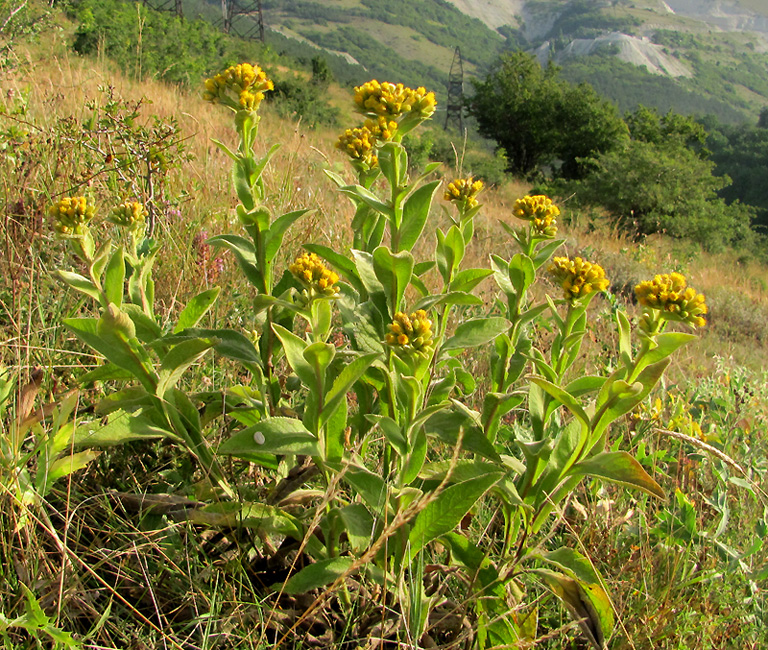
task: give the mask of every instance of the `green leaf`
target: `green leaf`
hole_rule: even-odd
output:
[[[402,430],[398,424],[392,419],[386,416],[369,414],[365,414],[366,419],[378,426],[383,433],[387,441],[402,458],[408,453],[408,443]]]
[[[461,521],[481,496],[501,478],[502,472],[488,474],[467,480],[447,487],[439,494],[435,500],[428,502],[425,508],[419,512],[413,522],[409,537],[411,557],[415,557],[427,544],[444,534],[451,532]]]
[[[599,376],[585,375],[574,380],[565,387],[565,391],[572,396],[577,398],[590,393],[600,390],[607,378]]]
[[[240,160],[240,157],[236,154],[224,144],[217,139],[211,138],[211,142],[212,142],[223,152],[231,159],[236,162]]]
[[[460,229],[454,224],[445,235],[439,228],[436,232],[437,236],[437,241],[435,257],[439,271],[445,283],[449,284],[455,272],[459,267],[465,252],[465,243],[463,235]]]
[[[358,358],[346,365],[336,378],[330,390],[326,395],[323,410],[320,416],[319,421],[321,426],[326,423],[342,401],[346,399],[346,395],[354,384],[368,369],[375,360],[379,357],[379,353],[369,353]]]
[[[400,311],[400,306],[405,291],[411,280],[414,264],[414,259],[410,252],[404,251],[393,253],[386,246],[379,246],[374,251],[372,256],[374,273],[383,287],[386,294],[391,316]]]
[[[533,261],[526,255],[519,253],[513,256],[508,265],[508,276],[518,296],[524,293],[531,285],[535,279],[535,270]]]
[[[77,273],[61,270],[56,270],[55,273],[60,279],[74,289],[90,297],[101,303],[101,293],[97,288],[92,281]]]
[[[359,199],[377,212],[386,216],[390,221],[394,220],[394,212],[393,208],[385,203],[381,202],[377,196],[365,188],[359,185],[351,185],[340,188],[340,191],[354,199]]]
[[[122,306],[124,290],[125,270],[125,266],[124,253],[122,247],[118,247],[111,256],[106,267],[104,282],[104,289],[108,303],[113,303],[118,307]]]
[[[136,330],[136,337],[144,343],[152,343],[162,336],[163,330],[161,326],[152,318],[146,314],[140,306],[125,302],[122,306],[122,311],[128,314],[134,325]]]
[[[388,308],[389,299],[384,287],[375,272],[372,253],[352,249],[352,254],[357,272],[360,279],[364,286],[365,291],[369,296],[371,301],[384,319],[392,318]]]
[[[308,345],[307,342],[280,325],[273,323],[272,328],[275,333],[278,337],[283,345],[288,363],[301,380],[304,386],[312,390],[316,389],[315,373],[314,369],[304,356],[304,352]]]
[[[422,468],[427,455],[427,436],[423,427],[419,426],[412,429],[409,444],[409,449],[407,455],[403,458],[402,469],[400,475],[400,480],[403,485],[408,485],[415,480]]]
[[[174,335],[186,329],[195,327],[203,316],[208,312],[211,307],[216,301],[220,292],[220,288],[216,287],[204,291],[193,297],[187,304],[179,316],[177,324],[173,331]]]
[[[531,381],[568,409],[582,424],[588,430],[590,422],[589,417],[577,399],[565,390],[542,378],[538,377],[532,377]]]
[[[660,379],[670,362],[668,357],[645,368],[638,377],[637,382],[643,387],[638,391],[631,390],[628,395],[615,400],[609,408],[603,410],[599,418],[592,428],[591,444],[596,444],[600,437],[610,424],[633,409],[646,398]],[[598,415],[605,402],[600,399],[604,391],[610,396],[611,383],[606,382],[598,398]]]
[[[572,469],[573,475],[583,475],[597,477],[629,487],[635,487],[651,495],[661,499],[667,498],[664,491],[655,480],[651,477],[634,457],[624,451],[603,452],[577,463]]]
[[[249,172],[249,166],[248,161],[241,158],[237,158],[233,167],[232,176],[233,184],[238,197],[244,208],[248,211],[253,210],[255,206],[251,183],[251,178]]]
[[[346,471],[343,476],[344,479],[371,509],[376,516],[380,517],[384,515],[384,510],[387,505],[388,491],[387,484],[382,476],[375,474],[366,468],[355,464],[351,464],[347,466]]]
[[[450,460],[431,462],[423,466],[418,476],[426,481],[437,482],[442,481],[451,469],[450,483],[455,484],[490,474],[500,472],[500,468],[498,464],[480,460],[459,459],[455,464]]]
[[[414,311],[421,309],[427,310],[440,305],[464,305],[475,306],[483,304],[483,300],[477,296],[461,291],[452,291],[448,293],[438,294],[428,294],[417,302],[413,307]]]
[[[538,250],[534,255],[533,260],[534,267],[537,269],[544,264],[557,249],[563,244],[565,240],[554,240],[542,246]]]
[[[325,461],[339,461],[344,457],[346,438],[352,432],[347,429],[348,413],[347,400],[343,399],[337,405],[324,425],[322,433],[324,440],[323,452]]]
[[[500,462],[501,458],[491,442],[487,438],[480,427],[475,424],[472,419],[463,413],[452,411],[442,411],[431,416],[425,425],[428,434],[435,436],[451,447],[457,445],[459,432],[463,427],[464,435],[462,442],[462,446],[466,451],[474,453],[493,461]]]
[[[419,239],[426,223],[434,195],[441,181],[437,180],[424,185],[411,194],[403,206],[403,219],[399,234],[399,249],[407,251],[411,250]]]
[[[132,373],[111,363],[107,362],[82,376],[78,380],[78,385],[86,385],[93,382],[118,380],[121,381],[129,381],[133,379]]]
[[[185,371],[216,344],[215,340],[199,338],[187,340],[173,347],[164,357],[159,372],[156,393],[158,397],[163,398],[168,390],[174,387]]]
[[[442,350],[451,350],[475,347],[486,343],[493,340],[500,334],[509,330],[512,325],[507,319],[500,317],[490,317],[472,319],[461,323],[456,329],[453,336],[446,340],[442,347]]]
[[[616,317],[619,333],[619,351],[622,358],[627,362],[631,362],[632,357],[631,338],[631,327],[628,319],[625,313],[620,310],[616,310]]]
[[[312,210],[304,209],[301,210],[293,211],[280,216],[272,222],[265,237],[265,260],[268,265],[274,260],[282,244],[284,236],[288,229],[293,223]]]
[[[252,341],[242,333],[229,329],[212,329],[190,328],[179,333],[176,337],[188,338],[207,338],[215,341],[214,349],[216,353],[231,359],[252,364],[261,364],[261,359]],[[173,342],[174,336],[165,338],[169,343]]]
[[[226,248],[234,253],[239,265],[246,276],[247,280],[254,286],[261,287],[263,280],[262,270],[259,269],[255,248],[252,242],[241,236],[229,234],[225,234],[212,237],[207,240],[207,243],[215,247],[221,247]]]
[[[493,269],[466,269],[457,272],[450,284],[450,291],[466,292],[470,292],[486,278],[493,274]]]
[[[647,367],[665,359],[681,347],[696,339],[696,335],[682,332],[671,332],[661,334],[656,337],[656,347],[649,351],[639,360],[638,369]]]
[[[91,318],[71,318],[62,320],[63,324],[81,340],[98,352],[115,365],[130,372],[141,381],[145,388],[154,392],[157,380],[146,353],[133,341],[129,340],[123,335],[116,332],[99,332],[99,320]]]
[[[177,438],[173,433],[157,426],[141,414],[143,410],[138,410],[131,413],[118,409],[107,414],[106,421],[102,420],[78,423],[74,438],[74,446],[79,447],[107,447],[119,445],[131,441],[157,439],[166,437]]]
[[[319,341],[309,345],[304,349],[303,354],[304,358],[314,370],[316,376],[322,384],[325,378],[325,372],[335,355],[336,349],[334,345]]]
[[[362,553],[370,544],[373,540],[375,523],[374,519],[363,504],[359,503],[355,503],[343,507],[339,510],[339,514],[344,525],[350,545],[353,551],[358,554]]]
[[[78,452],[56,460],[51,465],[48,471],[47,478],[47,486],[51,485],[57,480],[86,467],[89,463],[100,455],[101,451],[87,450],[86,451]],[[42,492],[47,494],[47,488]],[[39,467],[38,471],[43,469]]]
[[[195,524],[232,528],[244,527],[269,535],[281,535],[288,536],[299,541],[303,536],[302,526],[295,518],[277,507],[262,503],[244,502],[220,502],[189,510],[186,514],[186,519]]]
[[[255,453],[288,454],[316,456],[320,455],[318,441],[306,428],[300,420],[294,418],[274,417],[258,423],[239,432],[221,444],[218,450],[221,453],[238,457]]]
[[[283,585],[277,588],[290,595],[304,594],[310,591],[330,584],[348,571],[355,559],[351,557],[337,557],[322,560],[305,567],[286,581]]]
[[[602,586],[602,582],[589,560],[572,548],[562,547],[556,550],[539,556],[544,561],[560,569],[565,574],[550,572],[550,578],[543,576],[556,595],[561,598],[576,620],[586,619],[581,625],[583,631],[598,650],[603,650],[607,639],[611,636],[614,625],[614,614],[610,599]],[[573,584],[568,584],[566,577],[576,583],[577,589],[573,590]]]
[[[562,430],[555,441],[553,449],[535,491],[539,501],[549,498],[563,477],[577,459],[577,453],[582,452],[587,436],[587,431],[578,420],[574,419],[569,422]]]

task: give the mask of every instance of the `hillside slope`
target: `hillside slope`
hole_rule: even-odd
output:
[[[768,104],[768,1],[752,0],[392,0],[384,4],[377,0],[262,0],[268,42],[276,52],[284,51],[306,59],[323,56],[342,83],[359,83],[373,77],[427,86],[436,91],[442,107],[446,98],[448,79],[456,48],[460,48],[466,80],[484,76],[502,51],[520,49],[536,53],[543,65],[550,59],[562,67],[564,76],[571,81],[587,81],[626,111],[642,103],[686,113],[712,113],[724,122],[755,121],[761,109]],[[213,21],[221,14],[220,0],[184,0],[192,12],[204,13]],[[244,34],[253,30],[253,16],[239,16],[234,29]]]

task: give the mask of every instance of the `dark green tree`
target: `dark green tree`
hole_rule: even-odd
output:
[[[632,139],[650,143],[660,146],[683,146],[697,148],[704,145],[707,139],[707,132],[704,126],[692,117],[670,111],[662,116],[656,109],[640,105],[636,110],[624,116]],[[701,150],[704,155],[709,153],[705,150]]]
[[[565,178],[579,178],[584,171],[579,159],[609,150],[626,138],[626,127],[614,105],[600,98],[589,85],[583,84],[576,86],[560,79],[558,68],[552,65],[542,68],[534,56],[523,52],[505,54],[484,81],[474,81],[475,93],[469,104],[470,113],[476,118],[481,135],[493,140],[506,152],[510,172],[526,176],[548,165]]]
[[[751,236],[750,225],[753,215],[753,209],[739,203],[729,205],[716,194],[730,183],[730,178],[713,176],[715,164],[700,157],[696,151],[685,146],[661,145],[641,140],[629,140],[622,149],[602,154],[592,159],[593,169],[585,179],[572,186],[581,201],[607,208],[624,231],[640,234],[664,233],[674,237],[693,239],[709,250],[748,240]]]
[[[756,222],[763,227],[768,226],[768,129],[746,124],[740,125],[721,125],[711,130],[706,146],[711,150],[711,159],[716,165],[716,174],[727,174],[732,180],[732,184],[722,189],[719,195],[729,203],[740,201],[756,207],[758,212]]]

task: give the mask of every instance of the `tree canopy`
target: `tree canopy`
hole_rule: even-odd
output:
[[[544,166],[552,166],[564,178],[577,178],[583,175],[584,167],[578,160],[616,147],[627,138],[627,128],[614,104],[603,99],[587,84],[574,85],[559,79],[559,69],[551,64],[543,69],[534,56],[523,52],[514,52],[503,55],[484,81],[474,81],[475,93],[469,104],[470,113],[476,118],[480,134],[493,140],[505,151],[509,164],[509,171],[526,177]]]

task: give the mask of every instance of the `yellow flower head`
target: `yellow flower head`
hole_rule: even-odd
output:
[[[393,140],[398,130],[398,123],[391,119],[388,120],[385,116],[379,116],[378,118],[365,120],[364,128],[368,129],[376,141],[385,142]]]
[[[224,104],[235,110],[241,110],[256,111],[264,97],[264,91],[273,90],[274,86],[260,67],[246,63],[230,66],[227,70],[206,80],[202,96],[205,101]]]
[[[478,205],[477,196],[484,186],[481,180],[476,181],[471,177],[456,179],[449,184],[444,195],[444,200],[452,202],[461,208],[466,209],[472,208]]]
[[[320,257],[313,253],[303,253],[289,267],[290,272],[306,287],[312,297],[334,297],[339,291],[338,285],[339,277],[336,273],[326,268]]]
[[[386,343],[399,351],[410,354],[426,357],[430,355],[433,347],[432,334],[432,322],[428,317],[425,310],[418,310],[409,316],[402,312],[396,313],[393,321],[389,326],[389,331],[386,335]]]
[[[679,273],[656,275],[652,281],[643,281],[635,287],[635,293],[639,303],[644,306],[658,311],[663,319],[685,322],[694,327],[701,327],[707,324],[703,317],[708,311],[704,295],[687,285],[685,276]]]
[[[87,224],[93,217],[95,212],[95,207],[83,196],[76,197],[67,197],[63,198],[49,207],[49,215],[55,220],[54,225],[54,229],[58,235],[64,237],[80,235]]]
[[[435,110],[436,100],[433,92],[428,92],[422,87],[415,89],[408,88],[401,84],[395,84],[387,82],[381,83],[373,80],[355,88],[354,101],[359,112],[372,117],[381,116],[388,120],[400,121],[405,115],[419,122],[431,117]]]
[[[376,137],[366,126],[359,128],[347,129],[338,139],[335,145],[336,148],[346,153],[354,161],[356,161],[365,168],[369,169],[377,166],[378,162],[375,152]]]
[[[144,226],[148,213],[143,203],[134,201],[135,202],[126,202],[113,208],[108,216],[108,220],[116,225],[134,230],[138,230]]]
[[[517,218],[530,222],[535,233],[541,236],[550,238],[554,237],[557,231],[557,218],[560,214],[559,208],[547,197],[543,195],[529,196],[517,200],[513,207],[513,215]]]
[[[588,262],[579,257],[572,260],[566,257],[555,257],[548,270],[561,285],[566,299],[572,302],[596,292],[608,289],[609,283],[605,276],[604,270],[600,265]]]

